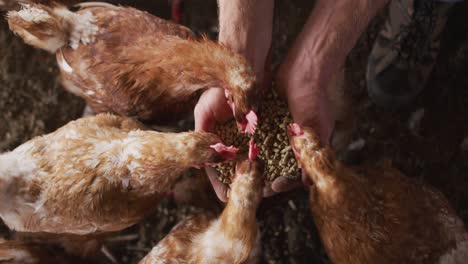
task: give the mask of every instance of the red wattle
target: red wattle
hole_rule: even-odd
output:
[[[248,156],[249,160],[254,161],[257,157],[259,153],[259,149],[257,145],[255,143],[253,139],[251,139],[249,143],[249,151]]]
[[[296,123],[293,123],[288,126],[288,134],[291,136],[300,136],[304,134],[303,130],[302,130],[301,126]]]
[[[255,133],[257,126],[258,122],[258,118],[255,112],[251,110],[245,117],[247,121],[245,125],[245,127],[243,127],[243,131],[248,134],[252,135]]]
[[[223,156],[228,160],[231,160],[235,158],[238,150],[239,149],[233,146],[227,146],[222,143],[216,143],[218,144],[210,145],[211,149],[212,148]]]
[[[178,23],[180,23],[182,19],[183,15],[182,7],[182,3],[180,3],[184,0],[172,0],[171,5],[171,16],[174,21]]]

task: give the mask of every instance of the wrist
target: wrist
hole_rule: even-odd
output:
[[[237,32],[236,37],[233,35],[223,37],[220,33],[219,40],[220,44],[221,43],[235,52],[245,57],[252,67],[258,78],[260,80],[264,77],[264,73],[267,66],[267,58],[271,43],[271,36],[269,37],[266,36],[262,38],[260,37],[249,38],[245,32]]]
[[[325,89],[314,89],[310,85],[308,90],[299,95],[293,93],[291,97],[288,97],[289,108],[292,116],[295,123],[312,128],[316,131],[322,144],[328,144],[330,140],[333,129],[334,122],[331,111],[328,96]]]
[[[259,79],[263,78],[265,69],[265,65],[271,44],[273,19],[273,13],[274,1],[270,0],[258,0],[254,1],[248,0],[218,0],[219,4],[219,14],[220,24],[219,41],[232,50],[244,56],[252,66]],[[262,12],[261,16],[257,15]]]
[[[289,57],[301,64],[302,68],[309,69],[308,75],[313,76],[314,80],[319,80],[326,83],[337,70],[342,67],[348,54],[355,45],[363,31],[364,31],[371,20],[385,5],[389,0],[349,0],[337,1],[319,0],[290,51]]]
[[[323,144],[328,143],[331,133],[333,124],[331,114],[329,107],[328,95],[326,87],[330,81],[324,73],[323,68],[316,64],[305,61],[296,60],[293,64],[281,64],[280,73],[278,71],[277,86],[286,97],[289,108],[294,121],[300,125],[307,126],[314,128],[318,134]]]

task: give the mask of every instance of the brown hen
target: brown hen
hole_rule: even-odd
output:
[[[136,223],[155,208],[160,198],[168,193],[181,172],[191,167],[199,167],[224,161],[235,157],[235,149],[224,146],[216,135],[208,133],[192,132],[175,134],[145,131],[141,124],[131,119],[104,114],[81,119],[70,123],[50,134],[32,139],[10,152],[0,155],[0,200],[0,216],[9,227],[17,231],[28,232],[67,233],[81,235],[117,231]]]
[[[227,206],[219,217],[209,214],[202,214],[190,217],[180,223],[139,263],[141,264],[164,263],[257,263],[260,253],[260,238],[256,218],[256,210],[262,199],[262,191],[264,183],[262,167],[257,161],[245,160],[237,164],[235,177]]]
[[[316,134],[311,129],[292,124],[289,131],[292,146],[302,167],[315,184],[311,189],[310,204],[313,216],[326,251],[333,263],[452,263],[465,263],[468,259],[468,234],[461,220],[441,193],[425,184],[406,177],[398,170],[388,167],[373,168],[369,167],[348,167],[338,161],[329,147],[321,145]]]
[[[72,12],[63,6],[57,5],[49,7],[37,4],[24,4],[22,10],[9,12],[7,17],[11,30],[21,36],[26,43],[57,54],[57,60],[62,74],[64,86],[70,91],[84,98],[95,112],[111,112],[126,116],[136,117],[142,120],[160,122],[173,121],[193,110],[197,98],[203,89],[217,87],[224,89],[240,129],[253,134],[257,122],[255,113],[257,92],[255,88],[255,76],[251,67],[244,58],[219,44],[206,39],[197,40],[193,39],[194,35],[189,29],[130,7],[119,7],[104,3],[81,3],[78,11]]]

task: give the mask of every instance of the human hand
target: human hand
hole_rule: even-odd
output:
[[[322,81],[318,78],[312,77],[307,77],[309,69],[304,71],[300,64],[292,58],[288,57],[280,67],[276,76],[276,88],[280,96],[287,100],[289,109],[294,121],[300,125],[314,128],[323,144],[327,144],[331,137],[334,121],[331,112],[327,91],[325,88],[329,84]]]
[[[216,124],[226,122],[233,117],[231,109],[227,103],[223,89],[212,88],[205,91],[200,98],[194,110],[195,122],[195,131],[203,131],[212,132],[214,129]],[[205,170],[212,186],[218,198],[223,202],[227,202],[228,198],[228,193],[229,187],[220,181],[217,172],[214,168],[208,167]],[[270,196],[274,193],[269,185],[266,185],[263,191],[265,197]]]
[[[212,88],[203,92],[194,110],[195,126],[195,131],[200,131],[213,132],[215,127],[216,123],[223,123],[234,117],[231,109],[227,102],[224,90],[220,88]]]
[[[258,87],[263,87],[272,83],[268,80],[269,76],[270,63],[268,53],[271,44],[273,20],[273,13],[274,1],[268,0],[260,0],[256,1],[244,0],[219,0],[219,31],[218,41],[227,47],[245,57],[252,66],[258,81]],[[195,129],[199,131],[212,131],[216,123],[224,122],[233,117],[232,113],[226,101],[224,93],[221,89],[208,89],[201,97],[195,109]],[[227,195],[228,187],[219,181],[215,170],[211,168],[206,169],[207,174],[219,199],[223,201],[227,201]],[[264,191],[265,196],[272,194],[271,189]],[[257,16],[260,11],[263,16]]]
[[[293,48],[281,65],[276,76],[276,87],[279,94],[287,100],[291,114],[295,122],[301,125],[314,128],[317,132],[321,141],[325,144],[329,142],[332,133],[334,121],[331,114],[327,93],[325,87],[326,83],[321,81],[322,79],[311,73],[310,66],[315,65],[309,61],[305,63],[309,66],[304,68],[304,58],[298,57],[299,52]],[[312,185],[309,178],[303,171],[302,176],[302,180],[293,181],[285,177],[279,177],[274,180],[271,187],[274,192],[285,192],[299,187]]]
[[[200,98],[195,108],[194,114],[195,118],[195,131],[202,131],[213,132],[216,124],[225,122],[233,118],[231,109],[227,103],[223,89],[212,88],[205,91]],[[291,100],[290,105],[294,104],[296,107],[290,108],[292,113],[294,108],[294,114],[295,121],[302,125],[313,126],[314,122],[308,120],[314,120],[313,109],[309,112],[305,111],[301,111],[300,105],[304,102],[302,99],[306,100],[305,103],[310,102],[310,99],[295,96],[292,91],[299,88],[306,90],[310,89],[310,85],[304,86],[300,86],[294,79],[294,75],[289,70],[289,65],[283,64],[277,78],[277,85],[282,88],[283,93],[286,93]],[[280,177],[274,180],[271,184],[267,184],[264,189],[264,196],[267,197],[281,192],[285,192],[305,185],[309,185],[309,181],[307,175],[302,175],[302,181],[293,181],[285,177]],[[209,179],[218,198],[225,203],[228,199],[228,193],[229,187],[220,181],[216,170],[207,166],[206,172]],[[328,138],[330,133],[325,126],[324,132]],[[266,82],[270,81],[266,78]],[[265,74],[268,76],[268,72]]]
[[[201,96],[194,110],[195,126],[195,131],[203,131],[212,132],[216,124],[224,122],[234,117],[225,97],[224,90],[219,88],[212,88],[205,91]],[[207,167],[206,172],[216,194],[221,201],[226,202],[227,200],[227,193],[228,187],[218,180],[217,173],[213,168]]]

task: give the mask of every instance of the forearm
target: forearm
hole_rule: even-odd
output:
[[[219,8],[219,16],[220,24],[219,41],[239,53],[245,56],[253,66],[257,74],[262,74],[270,46],[271,46],[272,34],[273,14],[274,0],[218,0]]]
[[[290,110],[295,122],[300,124],[314,127],[319,134],[321,139],[324,143],[328,142],[333,126],[334,119],[328,100],[327,89],[338,69],[343,65],[347,55],[354,46],[362,33],[372,19],[388,0],[318,0],[315,7],[306,24],[283,62],[279,71],[277,80],[287,97]]]
[[[338,0],[334,1],[326,0],[318,0],[318,1],[303,30],[296,41],[292,50],[298,54],[291,54],[305,70],[304,75],[308,82],[320,83],[326,85],[333,76],[337,69],[342,66],[348,54],[355,45],[361,35],[367,27],[372,18],[384,7],[389,0]]]

